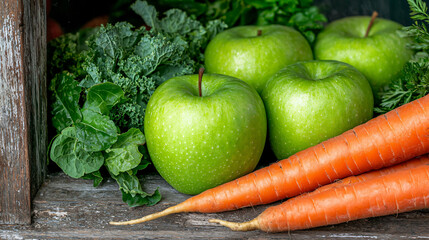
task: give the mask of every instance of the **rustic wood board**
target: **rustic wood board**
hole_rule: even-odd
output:
[[[33,224],[24,226],[10,225],[0,226],[0,239],[98,239],[240,239],[318,239],[322,238],[335,239],[396,239],[429,238],[429,210],[418,211],[390,216],[355,221],[334,226],[322,227],[310,230],[271,234],[259,231],[245,232],[233,232],[223,227],[207,222],[211,218],[219,218],[234,221],[243,221],[252,219],[268,206],[261,206],[223,213],[202,214],[198,213],[185,213],[173,215],[142,224],[130,226],[112,226],[107,223],[112,220],[122,220],[136,218],[161,210],[187,199],[189,196],[177,192],[156,174],[149,174],[146,178],[144,186],[148,191],[152,191],[158,187],[163,195],[163,200],[155,206],[149,207],[128,208],[121,200],[121,195],[115,182],[109,180],[100,187],[94,188],[91,181],[72,179],[61,173],[50,174],[33,201]]]
[[[0,5],[0,224],[31,224],[31,199],[35,194],[42,183],[46,172],[47,126],[46,56],[46,29],[45,0],[1,0]]]

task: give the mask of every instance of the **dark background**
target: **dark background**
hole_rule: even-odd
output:
[[[315,3],[328,18],[329,21],[348,16],[359,15],[371,15],[374,10],[379,12],[379,17],[390,19],[405,25],[411,25],[412,22],[409,16],[409,8],[406,0],[314,0]],[[76,30],[85,23],[96,16],[105,15],[111,12],[117,6],[119,2],[127,2],[123,0],[52,0],[52,6],[51,17],[57,20],[66,32]],[[429,4],[429,0],[424,0],[425,2]]]
[[[343,17],[357,15],[371,15],[373,11],[377,11],[379,13],[379,17],[384,18],[390,19],[394,21],[398,22],[404,25],[411,25],[412,22],[409,16],[409,8],[408,4],[406,0],[314,0],[315,4],[319,6],[320,10],[327,16],[329,21],[335,20]],[[425,2],[429,4],[429,0],[424,0]]]

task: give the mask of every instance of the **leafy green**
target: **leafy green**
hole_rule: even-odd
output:
[[[119,183],[119,188],[122,193],[122,200],[128,204],[128,206],[133,207],[137,206],[146,205],[150,206],[155,204],[161,200],[161,196],[157,188],[153,194],[149,194],[143,191],[140,181],[133,173],[133,170],[128,172],[123,172],[118,175],[110,175]]]
[[[52,144],[50,154],[51,159],[68,175],[74,178],[79,178],[86,174],[91,173],[100,169],[104,162],[104,156],[99,152],[90,152],[85,150],[83,143],[79,141],[76,137],[76,127],[68,127],[63,130],[60,135],[56,138]]]
[[[143,153],[143,158],[139,165],[136,167],[132,169],[132,174],[136,176],[138,171],[146,169],[150,163],[147,152],[147,150],[148,149],[139,147],[139,149],[144,149],[139,151]]]
[[[427,7],[425,2],[421,0],[408,0],[410,8],[410,16],[416,22],[411,26],[405,27],[398,33],[403,37],[412,39],[411,43],[407,45],[411,49],[415,50],[416,52],[412,59],[405,65],[399,77],[392,82],[384,92],[380,93],[381,104],[373,110],[377,113],[385,113],[407,103],[422,97],[429,93],[429,33],[426,26],[429,22],[429,16]]]
[[[407,0],[408,3],[410,8],[410,15],[412,19],[417,20],[424,21],[427,23],[429,23],[429,15],[427,11],[428,11],[426,4],[423,0]]]
[[[75,33],[67,33],[58,38],[56,38],[50,41],[47,48],[47,57],[49,60],[47,65],[48,73],[48,79],[52,79],[55,75],[64,71],[67,71],[74,74],[75,76],[79,78],[86,74],[82,65],[85,59],[85,55],[79,54],[88,48],[85,42],[89,36],[90,36],[98,29],[85,29]]]
[[[144,192],[137,174],[150,164],[143,133],[144,117],[146,106],[155,88],[168,79],[177,76],[193,73],[201,67],[204,61],[203,50],[213,36],[227,27],[219,20],[209,21],[205,25],[180,10],[173,9],[160,16],[154,7],[142,1],[137,1],[132,8],[140,18],[153,28],[149,30],[144,26],[137,28],[127,22],[121,22],[86,31],[67,34],[49,42],[48,50],[49,62],[48,67],[49,77],[52,82],[50,86],[52,123],[60,134],[55,137],[50,152],[51,159],[55,162],[70,176],[93,180],[96,187],[104,180],[103,173],[107,173],[118,182],[124,201],[131,206],[152,205],[159,201],[161,196],[157,189],[152,195]],[[118,4],[130,1],[126,0]]]
[[[118,140],[116,142],[112,147],[113,148],[119,148],[127,146],[132,144],[137,145],[142,145],[146,143],[145,137],[139,129],[133,128],[131,129],[130,129],[125,133],[122,134],[118,136]]]
[[[429,51],[429,34],[427,28],[427,24],[429,24],[429,16],[427,7],[425,2],[421,0],[407,0],[410,7],[410,16],[416,22],[411,26],[405,27],[399,32],[401,36],[413,39],[413,41],[407,46],[417,52],[416,57],[419,58],[423,57],[426,52],[426,55]]]
[[[410,62],[406,63],[400,77],[396,79],[389,85],[389,89],[382,93],[381,102],[379,107],[374,110],[378,113],[385,113],[405,104],[422,97],[426,96],[429,92],[429,61],[428,56],[416,62]]]
[[[74,123],[80,122],[82,115],[79,109],[79,100],[82,89],[78,86],[78,82],[74,80],[74,76],[67,72],[63,72],[56,75],[52,80],[49,89],[53,92],[52,103],[52,124],[57,130],[59,132]]]
[[[143,130],[144,112],[147,102],[157,86],[168,79],[176,76],[194,73],[201,67],[204,61],[203,49],[214,35],[226,28],[226,25],[219,21],[210,21],[205,27],[199,22],[187,16],[185,12],[175,9],[167,11],[164,18],[159,19],[155,8],[142,1],[137,1],[132,7],[152,29],[148,32],[145,27],[135,29],[130,23],[122,22],[102,28],[88,40],[88,48],[86,61],[83,65],[85,70],[88,74],[79,85],[87,88],[102,82],[111,82],[119,86],[123,89],[126,100],[112,109],[110,116],[113,121],[122,129],[138,128]]]
[[[122,134],[118,134],[118,129],[115,124],[107,115],[112,107],[121,102],[119,100],[123,98],[123,92],[120,87],[112,83],[107,82],[95,85],[87,90],[87,99],[82,109],[77,108],[84,118],[78,122],[69,122],[71,126],[67,127],[53,140],[50,152],[51,159],[68,175],[72,177],[93,180],[94,186],[98,186],[104,179],[100,171],[101,167],[104,165],[114,179],[118,181],[121,190],[123,194],[123,199],[131,206],[139,206],[144,204],[152,205],[159,201],[161,197],[160,193],[156,190],[153,194],[149,194],[143,191],[136,172],[144,169],[150,164],[145,149],[139,149],[145,142],[145,138],[142,132],[136,128],[131,129]],[[56,79],[60,85],[66,85],[73,81],[73,86],[77,86],[77,82],[69,78],[65,77]]]
[[[87,109],[82,109],[83,120],[80,122],[75,124],[76,126],[76,136],[84,145],[84,150],[95,152],[105,150],[115,143],[118,137],[117,129],[115,123],[106,116],[100,114]]]
[[[157,32],[170,39],[176,39],[173,41],[181,42],[186,44],[185,49],[190,58],[196,61],[196,67],[192,70],[197,71],[204,62],[203,50],[211,39],[219,32],[223,31],[228,26],[220,20],[213,20],[207,21],[206,26],[205,26],[200,22],[190,17],[184,12],[178,9],[170,9],[164,13],[165,17],[161,19],[158,18],[156,10],[146,2],[138,0],[131,7],[136,13],[142,17],[147,25],[151,27],[151,31]]]
[[[145,138],[141,131],[134,128],[124,133],[119,136],[117,142],[110,148],[106,150],[106,157],[105,164],[110,172],[115,175],[117,175],[121,172],[125,172],[133,169],[139,166],[143,155],[139,151],[138,146],[145,144]]]
[[[137,206],[146,205],[150,206],[155,204],[160,201],[161,197],[158,189],[155,190],[154,193],[150,194],[145,193],[142,189],[141,182],[137,177],[137,172],[146,168],[150,163],[148,159],[147,149],[140,146],[140,150],[143,154],[143,158],[138,166],[126,172],[121,173],[116,176],[111,173],[112,178],[116,180],[122,193],[122,197],[123,201],[127,203],[131,207]]]
[[[310,43],[314,43],[316,35],[319,31],[323,29],[323,23],[327,22],[326,17],[322,14],[321,14],[316,6],[309,6],[311,7],[301,9],[303,10],[292,15],[291,15],[286,25],[293,27],[302,33],[307,39]]]
[[[157,18],[157,12],[154,6],[150,5],[145,1],[138,1],[131,5],[131,9],[136,13],[141,16],[147,25],[152,28],[157,29],[159,28],[159,22]]]
[[[129,145],[119,148],[110,148],[106,150],[106,165],[112,174],[117,175],[121,172],[124,172],[130,170],[135,167],[137,167],[140,162],[142,155],[139,151],[137,145]]]
[[[120,87],[112,83],[106,82],[106,83],[95,85],[89,89],[87,95],[87,99],[83,108],[93,111],[100,114],[108,115],[110,112],[110,110],[124,98],[124,93]]]
[[[213,1],[199,0],[158,0],[152,2],[159,6],[164,7],[168,6],[181,9],[195,16],[202,22],[207,22],[211,20],[218,19],[225,22],[230,27],[240,25],[260,25],[279,24],[293,27],[299,31],[307,38],[310,43],[313,43],[318,32],[324,27],[323,23],[327,22],[327,18],[321,13],[317,7],[313,5],[313,0],[272,0],[268,1],[254,0],[217,0]]]
[[[99,170],[88,174],[85,174],[83,177],[82,175],[82,179],[91,180],[93,180],[93,185],[94,187],[98,187],[102,182],[104,179]]]

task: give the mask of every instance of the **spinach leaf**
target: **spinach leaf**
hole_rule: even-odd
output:
[[[121,148],[110,148],[106,150],[106,159],[105,164],[109,170],[112,174],[117,175],[121,172],[130,170],[138,165],[143,155],[138,151],[138,145],[128,145]]]
[[[132,128],[127,131],[127,132],[122,134],[118,136],[117,142],[111,147],[114,148],[119,148],[124,147],[130,145],[142,145],[146,143],[145,137],[142,132],[138,129],[134,128]]]
[[[132,169],[132,174],[136,176],[138,171],[146,169],[149,164],[150,164],[149,160],[148,160],[144,158],[143,160],[142,158],[142,160],[138,166]],[[142,154],[145,156],[148,156],[144,154]]]
[[[79,100],[82,89],[78,86],[78,82],[74,80],[74,76],[66,71],[55,76],[52,80],[49,88],[52,92],[53,103],[52,104],[52,123],[59,133],[65,128],[73,124],[81,121],[82,117],[79,107]]]
[[[113,178],[118,182],[122,195],[122,199],[131,207],[145,205],[152,205],[157,203],[161,198],[158,188],[154,193],[150,194],[143,191],[140,181],[137,177],[137,172],[146,168],[149,164],[147,150],[141,145],[145,143],[144,136],[139,129],[132,128],[128,131],[120,135],[117,142],[111,148],[106,150],[106,159],[105,164],[108,169],[111,176]]]
[[[150,194],[144,192],[135,194],[135,195],[129,193],[124,190],[121,189],[122,195],[122,200],[126,203],[127,203],[129,207],[135,207],[144,205],[151,206],[157,203],[161,200],[161,195],[159,191],[159,189],[156,189],[154,193]]]
[[[128,172],[123,172],[116,176],[114,175],[111,176],[119,183],[119,188],[122,193],[122,200],[128,204],[128,206],[133,207],[137,206],[146,205],[150,206],[155,204],[161,200],[161,196],[157,188],[154,193],[150,194],[143,191],[139,179],[134,175],[133,175],[131,170],[131,174]]]
[[[93,186],[96,187],[100,185],[103,180],[103,178],[99,170],[91,173],[85,174],[86,175],[82,176],[82,179],[91,180],[93,180]]]
[[[125,172],[137,167],[140,163],[143,156],[139,151],[139,145],[144,144],[145,140],[144,136],[139,129],[134,128],[123,134],[119,135],[117,142],[110,148],[106,150],[106,157],[105,164],[108,169],[113,175],[117,175],[121,172]]]
[[[68,175],[74,178],[79,178],[86,174],[98,171],[104,162],[104,158],[101,152],[89,152],[84,149],[84,143],[80,142],[76,137],[76,127],[68,127],[63,130],[60,135],[56,138],[52,144],[50,155],[51,159]]]
[[[97,113],[104,115],[108,115],[113,107],[123,99],[124,93],[120,87],[112,83],[107,82],[101,84],[95,85],[88,89],[87,98],[83,108],[86,109],[91,110]]]
[[[105,116],[88,109],[82,109],[82,113],[83,117],[82,121],[76,124],[76,135],[77,139],[84,144],[84,150],[94,152],[105,150],[107,149],[117,141],[118,135],[117,129],[115,123],[107,116]]]

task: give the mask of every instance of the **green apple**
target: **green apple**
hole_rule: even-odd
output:
[[[306,39],[297,31],[289,27],[278,25],[272,25],[268,26],[240,26],[229,29],[215,36],[208,45],[205,51],[205,67],[208,72],[223,74],[236,77],[248,83],[260,93],[263,89],[267,80],[278,71],[288,65],[303,60],[309,60],[313,59],[312,50]]]
[[[308,61],[290,65],[276,73],[267,83],[261,96],[264,102],[267,114],[269,135],[269,139],[273,152],[278,159],[284,159],[301,150],[305,149],[344,132],[372,118],[373,108],[373,97],[370,85],[365,77],[355,68],[348,64],[336,61]]]
[[[197,194],[205,190],[232,180],[252,171],[256,166],[261,156],[265,143],[267,131],[266,115],[263,103],[257,92],[250,86],[243,81],[232,77],[216,74],[205,74],[202,80],[201,89],[201,96],[199,96],[198,75],[191,75],[176,77],[170,79],[158,87],[148,102],[145,116],[144,127],[149,153],[155,167],[162,177],[179,192],[190,194]]]
[[[358,16],[340,19],[329,24],[317,37],[314,52],[316,59],[325,60],[335,60],[344,62],[350,64],[355,67],[366,76],[372,87],[373,92],[376,99],[381,89],[391,82],[400,72],[404,65],[411,57],[413,52],[406,47],[409,39],[403,38],[398,35],[398,30],[402,28],[402,25],[386,19],[375,19],[369,32],[368,36],[365,36],[371,17]]]

